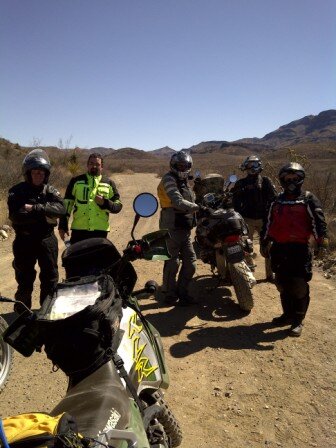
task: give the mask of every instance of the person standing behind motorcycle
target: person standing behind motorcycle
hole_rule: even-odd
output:
[[[40,149],[33,149],[25,158],[21,167],[25,181],[15,185],[8,191],[8,202],[9,216],[15,232],[13,247],[15,277],[18,285],[15,295],[15,299],[24,303],[27,307],[31,309],[33,285],[36,277],[35,265],[37,261],[40,268],[40,305],[52,291],[58,280],[58,269],[57,265],[58,251],[58,242],[53,230],[57,223],[57,218],[65,216],[66,210],[59,192],[48,183],[51,166],[47,153]],[[20,312],[24,310],[23,306],[15,303],[13,311]]]
[[[303,322],[310,302],[309,287],[308,283],[312,277],[312,253],[309,243],[311,236],[315,238],[319,251],[322,255],[328,246],[326,221],[319,201],[315,195],[307,191],[301,191],[305,176],[304,168],[299,164],[294,162],[284,165],[279,172],[279,178],[283,191],[271,205],[262,232],[262,252],[265,257],[270,257],[272,268],[275,273],[275,282],[280,294],[283,314],[272,321],[275,326],[291,325],[290,335],[298,337],[302,334]]]
[[[71,244],[89,238],[99,237],[106,238],[110,229],[109,220],[109,213],[116,214],[120,212],[122,208],[122,204],[120,200],[120,195],[114,182],[106,176],[102,176],[103,168],[103,159],[100,153],[93,153],[89,155],[87,163],[87,173],[78,176],[71,179],[66,191],[64,200],[66,207],[67,215],[60,220],[58,229],[61,239],[64,241],[69,234],[68,220],[73,212],[73,218],[71,228]]]
[[[195,196],[188,184],[188,179],[192,166],[192,158],[188,153],[181,151],[172,155],[170,162],[170,171],[164,175],[158,187],[158,195],[161,207],[160,222],[160,229],[168,229],[172,239],[167,239],[167,245],[172,259],[165,261],[163,273],[163,281],[162,292],[164,296],[164,302],[169,305],[177,303],[182,306],[188,305],[194,303],[194,299],[188,294],[188,287],[196,269],[196,256],[191,239],[191,229],[195,226],[196,222],[195,214],[201,207],[195,203]],[[180,260],[182,264],[177,281],[176,278],[179,270]]]
[[[232,189],[233,205],[235,210],[239,212],[243,217],[248,227],[250,240],[253,242],[253,236],[256,232],[260,235],[263,223],[264,216],[269,205],[277,196],[277,192],[270,178],[261,175],[262,168],[262,163],[259,157],[253,155],[246,158],[241,166],[241,170],[247,173],[246,177],[238,180]],[[273,281],[273,273],[268,259],[265,259],[266,280]],[[246,262],[253,271],[255,267],[253,259],[253,254],[246,255]]]

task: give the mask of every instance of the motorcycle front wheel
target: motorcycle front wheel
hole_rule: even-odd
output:
[[[239,305],[242,310],[247,311],[251,311],[254,305],[253,297],[251,289],[249,268],[244,261],[237,263],[228,263],[228,266],[232,282]]]
[[[156,404],[160,407],[161,411],[156,417],[163,427],[169,441],[169,447],[173,448],[177,447],[181,444],[182,440],[182,432],[179,424],[162,395],[161,391],[156,391],[147,397],[146,401],[149,405]]]
[[[0,316],[0,391],[3,389],[8,380],[11,370],[12,366],[13,354],[13,349],[6,343],[4,341],[2,337],[3,332],[7,329],[7,324],[5,320]]]

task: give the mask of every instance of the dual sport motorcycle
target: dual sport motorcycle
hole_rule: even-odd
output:
[[[44,302],[40,310],[35,313],[27,309],[4,333],[4,340],[24,356],[30,356],[35,350],[40,351],[43,346],[48,358],[68,376],[69,381],[66,395],[50,413],[53,417],[67,411],[75,420],[80,433],[90,448],[103,446],[117,448],[135,447],[140,448],[172,448],[181,445],[182,434],[179,424],[165,401],[163,391],[169,387],[169,378],[161,339],[159,333],[142,314],[138,304],[138,297],[153,294],[158,286],[154,281],[148,281],[143,289],[134,292],[137,276],[131,262],[137,259],[156,260],[170,259],[166,244],[167,231],[152,232],[139,239],[134,239],[134,230],[139,218],[152,216],[159,207],[156,198],[148,193],[142,193],[135,198],[133,206],[136,213],[131,233],[132,238],[121,256],[112,243],[105,238],[93,238],[73,244],[63,252],[62,261],[66,274],[66,280],[57,285],[56,292]],[[7,302],[13,300],[2,297],[0,301]]]
[[[4,388],[9,378],[10,373],[12,368],[13,356],[13,349],[5,342],[3,338],[3,334],[7,328],[7,324],[5,320],[0,316],[0,392]]]
[[[236,175],[231,175],[225,187],[223,176],[211,174],[202,179],[199,173],[195,181],[196,185],[203,194],[200,199],[201,204],[208,208],[209,212],[205,214],[199,213],[197,221],[195,241],[198,249],[199,256],[204,263],[210,264],[213,274],[219,276],[222,284],[233,286],[240,308],[244,311],[250,312],[254,305],[252,289],[256,282],[252,272],[245,261],[245,253],[253,253],[253,244],[248,236],[247,226],[241,215],[232,208],[232,194],[229,189],[237,180]]]

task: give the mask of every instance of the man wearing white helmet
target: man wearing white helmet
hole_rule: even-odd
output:
[[[182,306],[192,304],[195,300],[189,295],[188,288],[189,284],[196,270],[196,255],[191,240],[191,230],[196,224],[195,214],[201,207],[195,203],[195,197],[194,193],[188,184],[188,180],[192,166],[192,158],[187,152],[181,151],[172,155],[170,162],[170,171],[164,175],[158,187],[158,195],[161,207],[160,224],[160,228],[169,230],[171,237],[167,242],[169,251],[172,258],[164,263],[162,294],[164,295],[164,302],[169,305],[177,303]],[[177,281],[176,279],[179,267],[181,261],[181,267]]]
[[[262,163],[259,157],[253,155],[246,158],[240,167],[242,171],[247,173],[246,177],[238,180],[231,191],[233,195],[233,203],[235,210],[239,212],[243,217],[249,229],[249,236],[252,241],[255,233],[260,234],[263,223],[263,219],[269,205],[275,198],[277,194],[275,187],[269,177],[261,175],[262,168]],[[266,280],[273,281],[273,274],[271,268],[270,261],[265,259]],[[246,257],[247,264],[254,270],[254,262],[251,254]]]

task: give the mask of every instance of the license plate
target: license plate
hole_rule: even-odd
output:
[[[241,253],[242,251],[242,249],[240,245],[232,245],[234,246],[229,246],[227,249],[227,253],[230,255],[238,253]]]

